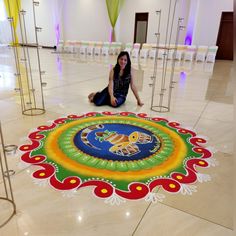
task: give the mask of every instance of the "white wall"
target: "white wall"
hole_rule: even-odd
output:
[[[42,32],[38,34],[39,38],[39,43],[46,46],[52,46],[56,45],[56,39],[55,24],[59,21],[60,27],[60,33],[61,39],[81,40],[108,41],[110,37],[111,26],[107,11],[106,0],[75,0],[71,1],[65,0],[40,0],[40,5],[36,9],[36,15],[37,25],[43,28]],[[169,2],[168,0],[125,0],[124,4],[117,22],[116,31],[117,41],[125,42],[133,42],[135,17],[135,12],[149,12],[149,17],[147,39],[148,44],[157,42],[154,34],[157,30],[158,19],[156,14],[156,10],[162,10],[161,29],[161,42],[165,41],[165,36]],[[193,35],[193,44],[200,45],[212,45],[216,43],[220,20],[222,11],[233,11],[233,0],[199,0],[199,5]],[[27,33],[29,43],[35,43],[35,38],[33,21],[32,0],[22,0],[22,8],[28,12],[25,17],[26,21]],[[175,17],[185,17],[184,25],[187,26],[191,0],[178,0]],[[184,43],[185,31],[180,34],[180,43]],[[174,22],[174,30],[176,27],[176,18]],[[175,36],[175,29],[173,32],[173,39]]]
[[[160,29],[161,37],[160,42],[164,44],[166,37],[166,29],[168,16],[169,2],[168,0],[126,0],[120,14],[120,22],[121,27],[120,30],[120,40],[123,42],[133,42],[134,36],[135,13],[148,12],[149,14],[148,22],[147,43],[156,43],[156,38],[154,34],[157,32],[158,22],[158,18],[156,12],[157,10],[161,10],[161,25]],[[172,37],[172,44],[175,40],[177,20],[178,17],[183,17],[186,19],[188,15],[189,5],[189,0],[178,0],[176,10],[174,21]],[[171,0],[172,4],[170,19],[172,19],[174,2],[175,1]],[[182,43],[185,34],[181,33],[179,42]]]
[[[45,0],[41,0],[38,2],[40,2],[39,6],[35,6],[36,25],[42,28],[42,31],[38,33],[38,40],[40,45],[49,46],[54,46],[55,44],[55,32],[53,19],[52,14],[52,7],[50,1]],[[28,0],[21,0],[22,9],[26,11],[25,20],[27,35],[28,43],[35,43],[36,41],[35,36],[34,25],[33,8],[32,1]],[[19,32],[19,26],[18,29],[18,35],[20,35]],[[23,26],[23,21],[22,24]]]
[[[0,44],[9,44],[7,43],[11,42],[11,30],[9,22],[7,19],[7,14],[6,12],[4,0],[0,0]]]
[[[106,0],[74,0],[72,1],[66,1],[64,8],[64,40],[69,40],[67,39],[73,40],[75,39],[80,40],[103,41],[108,41],[110,36],[111,27],[106,5]]]
[[[192,44],[201,45],[208,45],[208,46],[216,44],[218,33],[221,16],[222,11],[233,11],[233,0],[199,0],[199,5],[197,17],[197,21]]]

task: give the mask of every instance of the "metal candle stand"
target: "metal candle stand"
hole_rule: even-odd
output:
[[[37,55],[37,60],[39,76],[39,81],[34,80],[32,72],[31,62],[28,47],[28,42],[26,29],[25,18],[26,11],[19,9],[19,5],[18,0],[15,0],[18,12],[20,30],[22,51],[23,51],[23,56],[20,60],[19,51],[19,45],[16,41],[17,37],[14,28],[14,20],[11,16],[11,5],[9,0],[8,1],[9,15],[8,19],[10,23],[11,29],[12,41],[12,45],[14,53],[15,63],[15,67],[16,71],[15,75],[17,79],[19,87],[14,90],[19,92],[20,96],[21,104],[21,110],[23,115],[33,116],[40,115],[45,113],[45,107],[44,100],[43,89],[46,85],[46,83],[42,81],[42,76],[45,72],[41,70],[41,66],[39,52],[38,33],[43,29],[36,26],[35,7],[39,6],[39,2],[32,1],[33,8],[34,24],[36,43],[32,45],[36,47]],[[22,71],[21,61],[23,63],[25,70],[25,79]],[[40,88],[37,90],[34,88]],[[26,86],[23,84],[26,83]]]
[[[9,170],[6,155],[7,157],[7,153],[14,152],[16,151],[17,147],[16,145],[5,145],[4,142],[2,130],[1,126],[1,122],[0,124],[0,141],[1,145],[0,150],[0,171],[2,179],[0,182],[0,190],[3,186],[4,191],[0,191],[0,193],[4,195],[2,197],[0,194],[0,206],[4,204],[6,202],[10,203],[10,205],[12,209],[10,213],[4,218],[2,223],[0,220],[0,228],[2,227],[9,222],[12,217],[16,214],[16,206],[14,200],[10,176],[12,174],[12,170]],[[3,213],[2,209],[4,208],[2,206],[1,208],[1,214]]]
[[[177,0],[175,0],[173,7],[173,12],[171,21],[170,22],[171,3],[172,1],[170,0],[168,13],[168,17],[166,30],[165,41],[165,46],[162,48],[159,46],[160,38],[160,32],[161,14],[161,10],[156,11],[158,18],[158,24],[157,33],[155,33],[156,39],[154,67],[153,76],[151,76],[152,83],[150,85],[152,88],[151,107],[150,109],[157,112],[169,112],[170,110],[171,96],[172,90],[174,87],[174,83],[177,83],[173,79],[174,75],[175,63],[175,59],[177,47],[179,39],[179,32],[185,28],[181,25],[183,18],[178,18],[176,35],[174,47],[170,47],[171,40],[172,36],[173,26]],[[160,84],[160,89],[158,93],[159,97],[156,104],[154,104],[154,99],[156,103],[155,97],[156,93],[157,82],[157,75],[158,53],[159,49],[164,49],[163,58],[162,64],[163,64],[162,68]],[[169,81],[169,85],[167,85],[167,66],[169,51],[174,49],[173,53]],[[170,33],[169,31],[170,28]]]

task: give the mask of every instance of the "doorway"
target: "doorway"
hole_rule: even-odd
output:
[[[217,41],[216,45],[218,46],[218,50],[217,52],[216,59],[227,60],[233,60],[233,12],[222,12],[220,25],[218,34]]]
[[[141,44],[146,43],[147,36],[148,22],[148,13],[136,13],[135,16],[135,21],[134,38],[134,43],[139,43]]]

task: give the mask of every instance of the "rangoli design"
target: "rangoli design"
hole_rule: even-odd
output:
[[[210,149],[204,147],[206,142],[204,138],[197,136],[195,132],[185,128],[181,128],[178,122],[170,122],[166,119],[158,117],[149,117],[143,113],[136,114],[129,112],[112,113],[108,112],[92,112],[82,115],[70,115],[65,118],[60,118],[54,121],[48,126],[41,126],[27,136],[31,143],[22,145],[20,149],[23,153],[21,157],[22,161],[38,167],[33,173],[33,177],[39,180],[46,181],[57,190],[74,191],[87,186],[93,186],[95,195],[113,204],[128,200],[142,199],[154,201],[159,200],[164,196],[156,191],[160,188],[170,193],[190,193],[194,191],[193,183],[206,181],[210,179],[209,175],[198,173],[199,167],[204,168],[214,165]]]

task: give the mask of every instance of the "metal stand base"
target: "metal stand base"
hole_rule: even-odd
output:
[[[169,112],[170,111],[170,107],[162,106],[153,106],[152,105],[151,110],[158,112],[164,112],[162,113],[166,112]]]
[[[14,201],[11,200],[6,198],[0,197],[0,204],[4,201],[5,201],[9,202],[12,207],[12,211],[11,211],[10,215],[7,216],[6,219],[5,218],[3,222],[0,222],[0,228],[7,224],[16,213],[16,206],[14,202]]]
[[[22,111],[23,114],[29,116],[35,116],[44,114],[46,111],[45,109],[39,108],[33,108],[29,109]]]
[[[9,170],[7,160],[7,153],[10,153],[15,151],[17,147],[16,145],[6,145],[5,147],[4,140],[1,125],[1,121],[0,123],[0,170],[0,174],[2,178],[2,180],[0,183],[0,188],[3,188],[3,192],[1,189],[0,193],[4,196],[0,196],[0,210],[1,208],[0,215],[2,216],[4,212],[4,207],[3,209],[2,205],[7,202],[11,204],[12,210],[9,215],[7,213],[5,218],[4,219],[0,218],[0,228],[9,222],[16,212],[16,207],[14,202],[14,198],[12,188],[11,182],[10,175],[14,174],[14,170]]]

